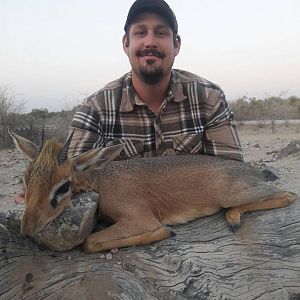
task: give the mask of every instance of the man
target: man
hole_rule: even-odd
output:
[[[124,149],[120,155],[119,159],[125,159],[138,156],[146,157],[181,154],[197,154],[216,155],[231,159],[242,160],[241,148],[237,132],[233,122],[233,115],[225,99],[223,91],[216,85],[196,75],[185,71],[172,69],[175,58],[179,52],[181,44],[176,17],[166,2],[162,0],[136,0],[129,11],[125,26],[125,33],[122,40],[124,51],[128,57],[132,68],[131,72],[112,82],[88,98],[75,115],[71,127],[74,132],[69,151],[70,156],[75,156],[93,148],[106,146],[120,142],[125,144]]]

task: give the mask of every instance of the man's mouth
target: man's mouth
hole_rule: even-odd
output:
[[[164,58],[165,56],[164,54],[159,51],[155,49],[147,49],[145,50],[141,50],[137,52],[137,56],[142,57],[151,57]]]

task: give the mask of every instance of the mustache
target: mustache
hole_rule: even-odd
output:
[[[159,58],[163,58],[166,56],[163,53],[158,50],[154,48],[152,49],[138,50],[136,55],[141,57],[150,55],[155,56]]]

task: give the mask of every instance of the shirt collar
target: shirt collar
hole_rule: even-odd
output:
[[[133,87],[132,84],[132,73],[130,72],[125,75],[125,77],[122,89],[122,98],[120,107],[120,111],[123,112],[128,112],[133,110],[135,105],[146,105],[139,98],[135,92]],[[170,83],[168,91],[168,98],[173,98],[175,103],[176,102],[180,102],[184,101],[187,97],[184,95],[183,91],[183,87],[179,77],[176,71],[172,70]]]

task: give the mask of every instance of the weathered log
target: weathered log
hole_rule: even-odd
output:
[[[87,255],[78,249],[63,253],[59,253],[41,249],[32,241],[7,228],[7,219],[0,217],[0,299],[121,299],[125,300],[140,299],[254,299],[296,300],[300,298],[300,200],[290,206],[282,209],[248,213],[243,216],[241,227],[234,235],[227,227],[223,211],[213,216],[197,220],[187,224],[171,227],[178,234],[171,239],[165,240],[151,245],[121,249],[112,256],[110,253]]]
[[[38,244],[48,249],[55,251],[68,251],[82,243],[92,231],[96,223],[96,213],[99,194],[93,192],[77,194],[72,200],[72,205],[68,207],[53,221],[48,224],[35,235],[33,239]],[[24,206],[22,209],[14,210],[9,210],[7,218],[7,229],[14,232],[20,233],[20,227],[21,221],[24,211]]]

